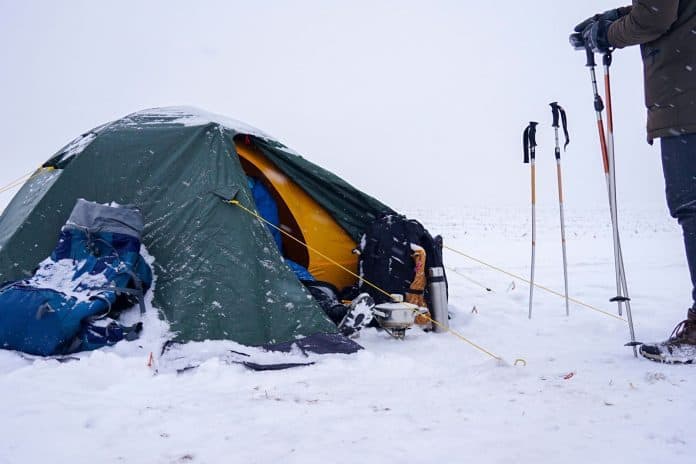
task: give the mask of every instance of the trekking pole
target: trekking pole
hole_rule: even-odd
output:
[[[614,135],[613,112],[610,72],[610,67],[612,63],[612,53],[608,52],[603,55],[606,106],[607,116],[607,142],[609,177],[610,196],[612,220],[618,224],[618,209],[615,170],[615,152]],[[627,286],[621,246],[617,228],[617,235],[615,239],[618,244],[617,251],[619,257],[615,260],[621,265],[617,271],[618,275],[617,279],[620,281],[624,297],[627,297]],[[622,306],[619,304],[619,315],[622,316]],[[626,306],[630,305],[630,300],[626,300]]]
[[[615,273],[616,280],[617,296],[609,300],[617,303],[620,316],[622,312],[622,305],[626,304],[631,340],[630,344],[633,348],[634,356],[637,357],[635,334],[630,307],[630,299],[628,295],[623,263],[618,226],[618,216],[616,210],[616,201],[612,166],[613,162],[613,114],[609,110],[608,115],[610,122],[612,151],[610,155],[602,116],[602,112],[605,108],[604,103],[599,93],[596,76],[596,63],[594,53],[589,47],[585,47],[587,62],[586,66],[590,69],[591,78],[594,96],[594,106],[597,118],[597,123],[605,178],[607,186],[611,218],[614,247]],[[605,72],[605,89],[607,93],[609,108],[611,108],[611,95],[609,69],[611,62],[611,55],[609,51],[604,57],[603,61]]]
[[[616,197],[616,182],[614,156],[614,113],[612,108],[611,95],[611,80],[609,74],[609,67],[611,66],[612,58],[611,52],[606,52],[601,60],[604,67],[604,93],[606,101],[607,119],[606,147],[607,153],[607,188],[609,195],[609,209],[611,216],[613,240],[614,240],[614,258],[616,278],[617,297],[612,300],[617,302],[619,307],[619,316],[623,316],[623,303],[629,304],[626,295],[626,279],[623,268],[623,256],[621,252],[621,242],[618,233],[618,228],[613,227],[615,223],[618,224],[618,217]]]
[[[530,279],[529,312],[529,319],[532,319],[532,313],[535,269],[536,239],[536,186],[535,151],[537,146],[536,139],[536,127],[539,123],[531,121],[523,133],[524,159],[524,164],[530,164],[531,172],[531,196],[532,218],[532,250],[531,254]]]
[[[608,156],[610,196],[610,209],[612,216],[612,222],[616,272],[618,276],[617,296],[611,300],[617,302],[619,309],[619,315],[622,316],[622,308],[621,303],[625,304],[626,314],[629,326],[631,341],[629,345],[633,346],[634,356],[637,357],[636,340],[626,276],[619,231],[618,222],[618,209],[616,180],[614,135],[613,112],[611,86],[610,69],[612,62],[612,51],[607,51],[603,57],[604,76],[607,117],[607,144]]]
[[[565,228],[564,211],[564,206],[562,182],[561,153],[559,138],[559,133],[560,123],[562,123],[565,138],[564,151],[569,143],[569,137],[567,125],[567,118],[565,110],[555,101],[550,104],[552,111],[553,122],[552,124],[555,134],[555,152],[557,175],[561,233],[562,250],[565,291],[566,316],[569,316],[569,297],[568,282],[567,259]]]

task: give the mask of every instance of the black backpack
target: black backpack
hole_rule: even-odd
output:
[[[357,293],[368,292],[378,304],[391,301],[389,297],[365,282],[365,280],[390,293],[406,294],[412,282],[415,272],[411,244],[419,245],[426,251],[426,266],[425,273],[427,278],[429,268],[443,266],[442,255],[442,240],[440,236],[433,238],[429,232],[416,220],[408,219],[402,215],[386,215],[379,218],[370,225],[362,236],[359,246],[356,250],[359,254],[359,274],[361,278],[357,287]],[[426,286],[425,293],[426,302],[431,305],[428,286]]]

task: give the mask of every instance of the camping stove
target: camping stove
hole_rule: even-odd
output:
[[[382,328],[395,338],[401,340],[405,338],[406,332],[409,329],[415,324],[415,319],[417,315],[422,313],[422,309],[416,305],[403,302],[403,295],[392,295],[394,302],[381,304],[374,307],[373,311],[376,319]]]

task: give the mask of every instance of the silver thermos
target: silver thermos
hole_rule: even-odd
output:
[[[431,308],[432,318],[439,324],[434,324],[434,331],[439,333],[446,332],[449,328],[447,291],[444,271],[443,267],[433,267],[428,270],[430,296],[431,302]]]

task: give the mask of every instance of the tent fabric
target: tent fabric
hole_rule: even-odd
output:
[[[348,269],[357,270],[357,255],[352,252],[358,245],[323,207],[310,196],[292,179],[260,152],[250,136],[236,136],[235,145],[243,167],[248,173],[262,179],[269,187],[278,206],[282,228],[288,235],[283,234],[283,255],[307,268],[310,273],[317,279],[330,282],[337,287],[342,288],[354,285],[356,279],[335,264],[335,262]],[[311,245],[304,248],[298,241]]]
[[[356,189],[344,180],[298,155],[290,153],[285,146],[276,141],[256,138],[256,145],[266,157],[274,163],[326,210],[338,222],[354,241],[358,242],[361,236],[370,224],[383,215],[396,214],[392,209],[370,196]]]
[[[149,267],[140,255],[140,236],[143,226],[142,218],[136,209],[99,205],[79,199],[67,223],[61,230],[58,243],[48,259],[41,262],[31,278],[5,285],[0,292],[0,347],[44,356],[66,354],[87,349],[95,349],[123,340],[127,330],[114,322],[109,329],[91,324],[91,318],[104,316],[112,311],[123,309],[119,296],[125,289],[145,291],[151,286],[152,275]]]
[[[331,197],[343,198],[340,207],[333,206],[342,225],[357,228],[370,218],[366,208],[346,199],[368,197],[347,184],[332,180],[334,176],[292,154],[283,152],[283,146],[256,129],[193,109],[165,108],[139,112],[87,132],[54,155],[21,189],[0,217],[0,281],[19,279],[32,275],[33,265],[50,252],[54,235],[65,221],[74,202],[81,197],[100,203],[132,204],[139,208],[145,220],[142,241],[155,259],[154,268],[158,279],[153,302],[171,326],[175,341],[232,340],[241,344],[256,346],[287,343],[321,334],[335,334],[337,330],[286,265],[268,229],[254,217],[223,200],[236,199],[246,207],[254,209],[254,200],[234,145],[234,137],[241,134],[252,136],[256,142],[266,144],[269,157],[300,175],[303,168],[312,170],[305,177],[313,182],[311,195],[322,205],[331,203]],[[328,193],[334,186],[341,189],[341,194]],[[327,181],[319,182],[323,171]]]
[[[259,371],[271,371],[313,365],[319,356],[329,354],[352,354],[362,349],[356,342],[339,334],[318,334],[286,343],[254,347],[244,346],[236,344],[228,344],[206,343],[205,349],[201,349],[199,343],[171,343],[167,345],[160,359],[160,371],[182,373],[190,371],[199,367],[212,356],[216,357],[222,362],[228,364],[240,364],[252,370]]]

